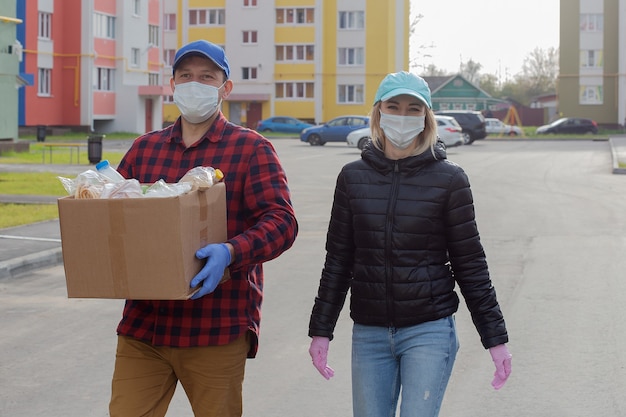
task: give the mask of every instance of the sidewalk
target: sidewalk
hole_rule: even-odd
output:
[[[57,219],[38,223],[10,228],[0,229],[0,280],[18,277],[31,271],[40,268],[62,264],[62,255],[59,223]],[[617,174],[626,174],[626,168],[619,168],[619,161],[626,163],[626,136],[610,137],[609,143],[612,161],[612,173]],[[36,196],[8,195],[0,194],[0,203],[37,204],[56,204],[57,197],[43,196]],[[35,165],[19,166],[6,164],[0,166],[0,172],[5,171],[47,171],[51,170],[51,165]],[[55,165],[53,170],[69,174],[77,174],[89,168],[88,166],[61,166]]]

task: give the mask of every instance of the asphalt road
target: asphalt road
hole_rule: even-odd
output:
[[[622,320],[625,314],[626,228],[626,176],[611,174],[611,156],[607,141],[538,142],[489,140],[449,151],[449,158],[465,168],[472,182],[479,228],[511,339],[509,346],[513,356],[513,373],[503,390],[495,391],[489,386],[494,369],[489,355],[482,347],[465,308],[456,315],[461,347],[440,416],[445,417],[587,417],[592,416],[619,417],[626,415],[626,334]],[[324,257],[324,242],[335,178],[342,164],[360,157],[358,151],[337,143],[315,148],[294,139],[280,139],[274,141],[288,174],[301,230],[293,248],[266,266],[266,283],[259,357],[248,362],[244,390],[244,416],[249,417],[275,417],[279,416],[330,417],[351,415],[350,382],[350,320],[345,309],[330,349],[330,362],[337,374],[328,382],[312,367],[308,353],[307,323]],[[69,417],[106,416],[115,345],[115,327],[121,315],[122,300],[67,299],[62,266],[39,270],[14,280],[0,280],[0,417],[60,416]],[[193,415],[180,387],[167,415],[181,417]]]

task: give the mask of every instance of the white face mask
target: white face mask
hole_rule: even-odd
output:
[[[398,149],[406,149],[413,141],[425,128],[425,116],[404,116],[387,114],[380,112],[380,126],[388,140]]]
[[[217,87],[192,81],[175,85],[173,97],[175,103],[179,109],[183,118],[190,123],[197,124],[201,123],[209,119],[217,110],[220,104],[219,89],[224,85]]]

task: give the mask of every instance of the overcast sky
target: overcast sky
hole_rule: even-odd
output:
[[[417,25],[411,41],[411,60],[420,55],[424,57],[416,63],[426,66],[433,64],[438,68],[453,72],[458,71],[460,62],[466,62],[471,59],[482,65],[481,73],[498,75],[503,80],[516,74],[521,71],[524,58],[537,47],[544,49],[559,46],[559,0],[526,0],[522,1],[502,0],[411,0],[411,21],[419,14],[424,15]],[[421,44],[427,48],[418,48]]]

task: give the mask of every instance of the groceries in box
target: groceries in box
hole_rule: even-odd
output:
[[[125,179],[105,161],[97,165],[105,170],[86,170],[73,179],[58,177],[69,195],[77,199],[112,198],[164,197],[170,197],[180,195],[197,189],[209,187],[223,179],[223,175],[221,171],[212,167],[196,167],[188,171],[177,183],[169,184],[162,180],[158,181],[151,185],[142,185],[135,179]]]
[[[195,291],[190,285],[191,280],[203,267],[205,261],[197,259],[195,252],[208,244],[225,242],[227,238],[226,192],[220,171],[209,167],[192,168],[177,184],[167,184],[161,181],[150,185],[140,185],[134,180],[113,181],[95,171],[85,171],[74,179],[61,178],[69,195],[58,200],[63,255],[68,297],[78,298],[177,299],[188,299]],[[223,280],[227,280],[230,276],[227,268]]]

